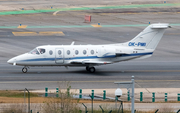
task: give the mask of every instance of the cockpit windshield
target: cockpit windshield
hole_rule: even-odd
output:
[[[36,48],[34,49],[28,53],[32,54],[36,54],[39,55],[39,53],[37,49]]]
[[[44,54],[45,53],[45,49],[41,48],[38,48],[38,49],[41,54]]]
[[[45,53],[45,49],[41,48],[36,48],[29,52],[31,54],[35,54],[39,55],[40,54],[44,54]]]

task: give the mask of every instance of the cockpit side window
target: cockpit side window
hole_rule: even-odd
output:
[[[36,54],[39,55],[39,53],[37,49],[36,48],[34,49],[28,53],[32,54]]]
[[[38,48],[38,49],[41,54],[44,54],[45,53],[45,49],[41,48]]]

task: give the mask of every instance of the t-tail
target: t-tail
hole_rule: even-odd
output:
[[[152,24],[147,27],[134,38],[131,40],[125,43],[125,45],[129,46],[130,47],[142,48],[155,50],[164,33],[166,28],[170,27],[169,24],[165,23],[160,23],[156,24]]]

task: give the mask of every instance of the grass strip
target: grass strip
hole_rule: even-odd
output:
[[[20,91],[15,91],[5,90],[1,90],[0,93],[0,97],[10,97],[23,98],[24,96],[24,92]],[[30,93],[30,97],[38,97],[38,94],[34,93]],[[25,95],[26,93],[26,97],[28,97],[28,93],[26,91]]]

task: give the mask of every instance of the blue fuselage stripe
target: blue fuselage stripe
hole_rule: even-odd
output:
[[[25,61],[52,61],[64,59],[64,60],[68,60],[83,59],[89,59],[104,58],[115,58],[116,56],[117,55],[112,55],[108,56],[99,57],[95,56],[90,56],[80,57],[66,58],[38,58],[34,59],[20,60],[24,62]],[[121,56],[117,56],[118,57],[122,57],[135,56],[139,56],[150,55],[154,53],[152,52],[148,52],[150,53],[140,53],[126,54],[121,54]]]

